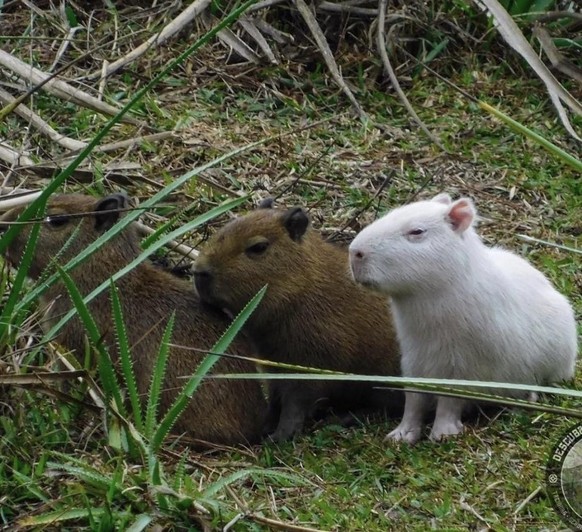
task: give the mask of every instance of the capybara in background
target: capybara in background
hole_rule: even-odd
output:
[[[163,332],[171,315],[175,312],[175,322],[171,340],[173,344],[209,350],[228,327],[229,321],[223,314],[201,303],[190,282],[180,279],[145,261],[116,281],[128,336],[139,393],[144,397],[148,390]],[[200,385],[174,428],[175,432],[185,432],[194,438],[222,444],[251,443],[260,440],[266,412],[266,403],[259,382],[252,380],[208,380]],[[62,194],[50,198],[29,275],[36,280],[49,267],[53,257],[64,265],[117,222],[121,211],[127,207],[127,198],[121,194],[113,194],[101,199],[79,194]],[[86,295],[134,259],[140,252],[138,235],[134,226],[130,225],[69,273],[82,295]],[[188,379],[181,378],[192,375],[205,355],[199,352],[171,347],[160,406],[161,413],[166,411]],[[89,303],[88,307],[111,353],[116,357],[116,341],[109,290],[105,290]],[[63,282],[57,282],[42,296],[41,305],[45,312],[43,327],[46,331],[74,306]],[[79,318],[74,316],[58,333],[56,341],[83,358],[85,346],[85,330]],[[224,358],[218,361],[213,370],[222,373],[256,372],[254,366],[244,361]],[[27,227],[19,233],[6,252],[6,256],[14,266],[18,266],[30,231]],[[252,356],[252,350],[242,337],[231,344],[229,352]],[[24,208],[15,208],[2,217],[3,221],[15,221]],[[86,212],[84,217],[70,216]]]

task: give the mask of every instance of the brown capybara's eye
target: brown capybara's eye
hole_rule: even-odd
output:
[[[264,241],[253,244],[246,248],[245,252],[249,255],[259,255],[265,252],[269,246],[269,242],[265,241]]]
[[[69,216],[65,215],[51,215],[53,216],[48,216],[45,218],[45,222],[49,224],[49,226],[54,227],[61,227],[65,225],[69,222],[70,218]]]

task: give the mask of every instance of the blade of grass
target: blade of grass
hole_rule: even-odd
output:
[[[15,309],[18,303],[22,297],[21,292],[29,270],[35,251],[38,238],[40,231],[40,224],[35,224],[32,228],[23,253],[15,278],[14,278],[11,290],[7,300],[4,305],[0,319],[0,337],[5,343],[8,339],[8,331],[10,326],[14,323]],[[37,204],[37,210],[34,211],[35,215],[44,210],[44,204]]]
[[[101,381],[107,397],[113,398],[116,410],[123,416],[126,416],[125,407],[122,398],[119,384],[116,377],[112,361],[107,350],[101,341],[102,336],[79,291],[71,277],[59,266],[56,267],[68,291],[75,308],[84,326],[90,341],[94,348],[98,350],[99,354],[99,368]]]
[[[197,388],[205,375],[209,372],[212,367],[220,358],[219,354],[223,353],[227,349],[246,322],[252,313],[260,303],[266,292],[268,286],[264,286],[252,299],[239,314],[218,341],[212,349],[213,354],[207,355],[201,363],[194,374],[186,384],[162,420],[151,441],[151,446],[155,453],[158,449]]]
[[[415,390],[421,393],[437,394],[440,395],[496,404],[502,406],[509,406],[572,417],[578,418],[582,418],[582,411],[578,409],[574,409],[556,406],[545,403],[513,398],[505,396],[479,392],[471,390],[464,390],[440,386],[434,386],[424,385],[421,389],[410,387],[410,390]]]
[[[477,102],[480,108],[499,118],[513,130],[523,135],[544,147],[549,152],[568,164],[578,171],[582,173],[582,161],[573,156],[564,150],[530,129],[508,116],[498,109],[485,102],[478,100]]]
[[[446,379],[415,378],[348,374],[313,368],[298,366],[299,370],[312,372],[312,374],[304,373],[272,373],[248,374],[244,373],[236,374],[216,374],[206,378],[240,379],[283,380],[287,379],[298,380],[318,380],[387,383],[402,387],[443,386],[458,386],[470,388],[492,388],[519,391],[530,391],[565,396],[573,398],[582,398],[582,391],[556,387],[542,386],[531,384],[523,384],[499,382]],[[279,364],[269,363],[269,366],[275,367]]]
[[[243,479],[253,475],[258,475],[264,477],[287,481],[301,485],[310,485],[314,486],[314,484],[299,476],[279,471],[266,469],[252,468],[248,468],[243,470],[232,473],[214,482],[201,493],[204,498],[209,498],[214,496],[225,487],[240,479]]]
[[[175,321],[175,311],[169,319],[161,341],[153,373],[148,395],[148,400],[146,410],[145,431],[146,437],[151,438],[154,432],[154,428],[157,420],[158,407],[161,399],[162,384],[164,379],[167,361],[169,356],[171,335],[172,335]]]
[[[146,529],[153,519],[153,516],[145,514],[142,514],[137,516],[134,522],[126,528],[126,532],[141,532]]]
[[[136,427],[138,431],[143,432],[144,428],[142,412],[133,365],[126,328],[121,305],[117,288],[113,280],[110,280],[110,293],[112,304],[112,310],[122,371],[130,402]]]
[[[24,474],[20,472],[13,468],[12,473],[13,477],[19,481],[20,485],[26,489],[31,495],[35,497],[39,500],[45,503],[49,503],[50,499],[49,495],[43,492],[38,486],[38,482],[32,477]]]
[[[17,525],[24,527],[38,527],[44,525],[54,526],[63,521],[86,519],[92,514],[94,516],[101,516],[110,510],[103,508],[81,508],[79,509],[73,508],[66,510],[58,510],[39,515],[27,516],[18,520]]]
[[[179,209],[164,223],[155,229],[155,231],[142,240],[141,244],[143,249],[147,249],[150,245],[163,235],[169,228],[173,226],[184,216],[191,210],[195,207],[195,204],[191,204],[186,207]]]
[[[51,469],[65,472],[82,480],[86,483],[104,492],[108,490],[112,482],[112,478],[101,473],[86,462],[76,460],[77,465],[73,465],[66,463],[48,462],[46,466]],[[69,457],[61,455],[65,460],[70,461]],[[131,493],[128,497],[132,498]],[[120,490],[122,489],[118,486]]]

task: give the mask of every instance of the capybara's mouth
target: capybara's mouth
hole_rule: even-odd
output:
[[[231,319],[232,319],[237,315],[231,311],[229,306],[222,300],[214,297],[209,293],[202,294],[198,292],[201,304],[206,307],[212,309],[219,311]]]
[[[378,283],[374,280],[368,279],[370,278],[366,278],[357,281],[359,284],[368,289],[375,290],[373,291],[378,291],[380,287]]]
[[[203,273],[194,271],[194,285],[197,292],[200,298],[205,301],[211,303],[213,299],[212,294],[211,284],[211,280]]]
[[[221,309],[226,306],[225,302],[220,298],[215,296],[214,281],[207,276],[196,272],[194,274],[194,285],[200,299],[205,303],[213,307]]]

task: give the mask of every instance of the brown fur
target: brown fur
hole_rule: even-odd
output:
[[[162,335],[171,313],[175,312],[175,323],[171,343],[205,349],[211,348],[229,324],[222,314],[201,304],[191,284],[147,263],[142,263],[116,282],[130,344],[139,392],[143,396],[147,393]],[[215,380],[203,382],[196,392],[174,428],[178,432],[186,432],[192,437],[212,442],[228,444],[259,441],[266,407],[258,381]],[[116,221],[118,214],[113,214],[114,219],[104,228],[99,228],[96,215],[71,219],[59,228],[43,223],[30,274],[35,280],[49,266],[51,258],[57,255],[78,226],[78,231],[73,241],[59,257],[58,262],[63,265],[91,243]],[[81,294],[86,295],[136,257],[140,252],[139,239],[134,227],[130,226],[70,273]],[[180,377],[194,373],[204,354],[171,347],[160,408],[164,413],[187,380]],[[107,289],[88,305],[109,350],[115,355],[115,338],[110,297]],[[43,327],[46,331],[73,307],[63,283],[56,283],[44,295],[40,304],[47,310]],[[69,194],[52,197],[49,203],[48,215],[94,211],[99,203],[97,199],[85,195]],[[83,357],[85,331],[80,319],[72,318],[59,332],[57,341]],[[213,371],[220,373],[256,372],[251,363],[225,358],[218,361]],[[7,251],[8,259],[17,266],[30,231],[26,229],[20,232]],[[229,352],[247,355],[252,353],[248,344],[240,338],[231,345]],[[23,209],[19,208],[4,214],[3,220],[14,221]]]
[[[347,250],[325,243],[319,234],[309,228],[307,216],[299,208],[286,211],[262,208],[229,223],[210,239],[195,265],[196,286],[203,299],[236,315],[257,291],[267,283],[268,289],[263,301],[251,317],[246,328],[261,357],[265,359],[361,374],[400,375],[398,348],[391,318],[387,311],[386,300],[355,283],[349,274]],[[277,428],[272,437],[277,440],[287,439],[302,429],[305,418],[318,400],[326,398],[332,405],[350,409],[385,404],[389,394],[385,391],[373,391],[368,384],[294,381],[270,381],[270,420]],[[399,393],[397,402],[403,403]],[[392,395],[388,403],[396,398]]]

